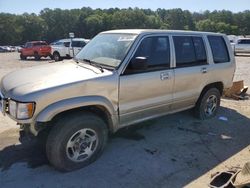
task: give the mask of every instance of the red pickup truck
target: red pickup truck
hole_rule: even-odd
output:
[[[23,61],[24,60],[28,57],[35,57],[36,60],[38,60],[42,57],[48,57],[48,56],[52,58],[51,53],[51,47],[44,41],[30,41],[32,42],[27,42],[24,46],[20,51],[20,57]]]

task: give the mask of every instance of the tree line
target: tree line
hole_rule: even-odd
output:
[[[20,15],[5,13],[0,13],[0,45],[19,45],[32,40],[44,40],[51,42],[63,38],[68,38],[68,32],[74,32],[76,37],[87,38],[91,38],[101,31],[116,29],[128,29],[135,28],[142,29],[146,28],[151,29],[164,29],[187,30],[192,30],[218,32],[227,34],[242,35],[250,34],[250,10],[236,13],[225,10],[217,11],[191,12],[187,10],[177,9],[170,9],[168,10],[160,8],[154,11],[150,9],[129,8],[127,9],[112,8],[108,9],[93,9],[88,7],[84,7],[80,9],[63,10],[61,9],[52,9],[46,8],[41,11],[38,15],[33,13],[31,14],[25,13]]]

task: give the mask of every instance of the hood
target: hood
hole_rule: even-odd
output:
[[[6,97],[18,96],[27,94],[41,90],[55,87],[81,81],[92,79],[103,76],[113,74],[109,71],[105,69],[102,73],[98,68],[83,63],[77,64],[72,60],[65,61],[51,64],[49,64],[21,69],[22,70],[15,71],[4,76],[1,82],[1,89],[3,93]]]

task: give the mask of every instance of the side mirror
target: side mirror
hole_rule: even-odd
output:
[[[147,58],[145,57],[136,57],[133,61],[132,59],[132,63],[131,66],[132,64],[132,69],[137,70],[146,70],[147,68]]]

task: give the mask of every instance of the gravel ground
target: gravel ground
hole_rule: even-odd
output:
[[[34,187],[38,188],[51,187],[55,188],[106,187],[143,187],[147,188],[156,187],[171,187],[176,188],[181,187],[200,188],[207,187],[212,175],[217,172],[242,167],[245,162],[249,161],[250,149],[249,145],[250,141],[249,133],[250,131],[250,104],[249,100],[243,101],[238,101],[226,99],[222,99],[221,107],[217,116],[213,119],[205,121],[200,121],[194,118],[191,112],[187,111],[167,116],[146,122],[121,131],[110,137],[109,142],[104,153],[99,160],[85,168],[71,173],[61,173],[56,171],[49,165],[44,153],[37,147],[36,143],[27,141],[21,145],[18,140],[18,128],[13,121],[6,117],[0,116],[0,187],[6,188],[19,187]],[[14,70],[29,66],[37,66],[41,64],[49,63],[51,60],[32,61],[32,59],[24,61],[20,61],[17,53],[4,53],[0,55],[0,78],[5,74]],[[235,80],[244,79],[246,85],[250,85],[250,58],[246,56],[236,57],[237,63],[237,69],[235,75]],[[223,121],[218,118],[222,116],[226,117],[228,121]]]

